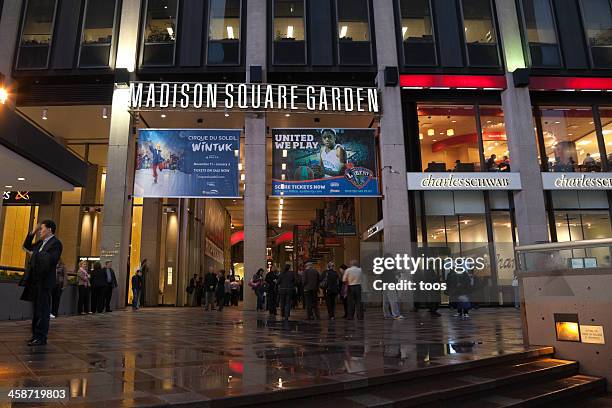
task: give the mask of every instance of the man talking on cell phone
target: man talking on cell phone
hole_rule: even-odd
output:
[[[30,255],[25,277],[25,287],[22,299],[33,301],[32,333],[32,337],[28,342],[28,346],[38,346],[46,344],[49,329],[51,292],[55,284],[55,273],[57,264],[61,256],[63,247],[59,239],[55,237],[56,225],[52,220],[46,220],[36,226],[32,232],[28,234],[24,242],[23,247]],[[35,242],[34,241],[37,234],[39,239]]]

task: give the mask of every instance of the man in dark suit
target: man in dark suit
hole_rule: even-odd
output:
[[[36,226],[34,230],[28,234],[24,242],[23,247],[30,255],[27,272],[25,278],[25,290],[31,294],[33,305],[32,332],[33,336],[28,342],[29,346],[46,345],[49,328],[51,291],[55,285],[57,264],[61,256],[63,247],[59,239],[55,237],[56,225],[52,220],[46,220]],[[34,240],[38,233],[39,238],[35,243]]]
[[[112,267],[112,261],[105,261],[104,275],[106,283],[105,300],[105,312],[111,312],[110,304],[112,297],[113,289],[118,286],[115,273]]]
[[[314,263],[310,262],[306,265],[307,268],[304,272],[304,294],[308,320],[317,319],[315,320],[320,320],[320,316],[318,308],[318,293],[320,281],[320,277],[318,271],[314,267]]]

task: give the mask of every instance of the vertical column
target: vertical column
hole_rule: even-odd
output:
[[[159,282],[161,270],[160,263],[161,240],[162,209],[163,205],[161,199],[145,198],[143,202],[141,245],[140,255],[141,259],[147,259],[150,272],[147,278],[145,291],[146,295],[145,302],[145,306],[157,306],[159,303]]]
[[[243,310],[254,310],[256,306],[256,300],[253,291],[246,285],[259,268],[265,268],[266,260],[267,225],[266,208],[266,119],[265,114],[245,114],[245,177],[244,210],[244,278],[245,284]],[[250,66],[261,66],[266,72],[266,48],[267,38],[266,31],[267,25],[266,0],[250,0],[247,5],[246,61],[247,73],[247,81],[250,81]]]
[[[410,225],[408,213],[408,197],[406,176],[406,161],[404,145],[403,117],[401,102],[401,89],[397,86],[390,87],[385,85],[384,72],[385,67],[398,67],[398,57],[396,45],[395,23],[393,5],[393,0],[377,0],[374,9],[374,18],[378,67],[378,86],[381,93],[384,113],[381,118],[380,125],[381,133],[380,137],[383,191],[384,247],[386,252],[397,253],[408,253],[410,249]]]
[[[512,75],[507,73],[507,88],[502,94],[502,100],[508,144],[513,171],[520,172],[522,190],[514,192],[515,217],[518,229],[518,240],[523,245],[531,244],[541,241],[548,241],[548,229],[541,173],[538,157],[538,151],[533,126],[532,107],[528,87],[515,88]],[[506,66],[509,70],[525,67],[517,12],[514,0],[497,0],[495,4],[499,23]]]
[[[108,162],[104,201],[104,216],[101,241],[101,255],[102,261],[111,260],[117,273],[118,287],[117,297],[113,297],[113,308],[124,307],[126,292],[126,284],[130,269],[128,264],[132,213],[132,204],[131,195],[133,189],[135,138],[132,132],[132,120],[128,111],[129,103],[129,90],[121,87],[116,87],[113,94],[107,162]],[[140,9],[141,2],[135,1],[123,1],[121,15],[121,24],[118,43],[116,68],[124,68],[131,72],[135,67]]]

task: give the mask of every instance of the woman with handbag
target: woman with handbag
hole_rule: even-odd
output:
[[[91,313],[90,308],[90,275],[87,269],[87,261],[81,261],[79,264],[79,268],[77,276],[78,290],[78,295],[77,314],[86,314]]]
[[[257,311],[264,310],[264,299],[263,292],[264,294],[263,281],[263,275],[264,269],[260,268],[248,284],[254,291],[257,297]]]

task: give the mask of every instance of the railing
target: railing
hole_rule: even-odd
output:
[[[612,268],[612,238],[601,239],[539,244],[520,246],[515,248],[515,257],[518,273],[523,273],[529,271],[564,270],[571,269],[587,269]]]
[[[9,266],[4,266],[0,265],[0,281],[5,281],[18,282],[23,276],[25,272],[24,268],[13,267]]]

